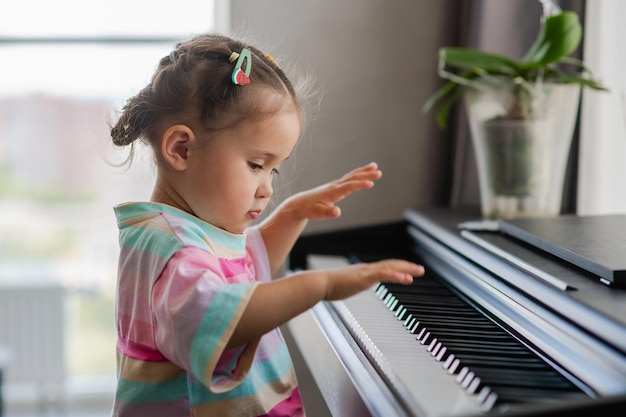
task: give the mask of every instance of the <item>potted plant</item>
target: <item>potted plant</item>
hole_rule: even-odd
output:
[[[481,194],[481,205],[483,216],[493,218],[559,215],[564,176],[572,135],[576,120],[581,86],[599,90],[606,90],[601,84],[593,79],[590,72],[581,61],[569,56],[579,47],[582,36],[582,28],[576,13],[569,11],[560,12],[543,18],[537,39],[520,61],[515,61],[504,56],[468,48],[444,47],[439,50],[439,74],[450,81],[432,95],[424,106],[425,113],[437,105],[436,122],[441,127],[445,127],[451,107],[458,99],[464,99],[476,156]]]

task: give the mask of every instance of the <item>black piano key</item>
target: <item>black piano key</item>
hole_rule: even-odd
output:
[[[557,395],[548,395],[547,390],[530,388],[508,387],[499,387],[497,394],[498,396],[497,403],[501,405],[505,404],[509,405],[513,404],[530,402],[539,404],[540,403],[561,403],[569,399],[574,399],[587,396],[581,392],[568,392]]]
[[[478,366],[499,368],[506,367],[510,369],[543,369],[547,366],[544,362],[537,358],[532,356],[512,359],[510,358],[504,358],[489,354],[479,355],[481,354],[463,354],[459,353],[460,357],[462,357],[464,363],[468,366]]]
[[[455,377],[460,386],[471,394],[475,394],[478,400],[487,407],[535,401],[539,398],[549,401],[569,395],[583,395],[577,387],[538,357],[535,353],[497,323],[469,304],[438,280],[431,277],[416,279],[412,285],[381,284],[385,287],[380,290],[380,295],[388,308],[397,316],[410,317],[404,326],[415,335],[417,342],[425,346],[435,360],[441,361],[443,369]]]
[[[471,370],[480,375],[483,381],[488,384],[493,388],[494,385],[501,386],[509,386],[520,387],[525,386],[548,389],[560,390],[564,389],[567,390],[571,389],[571,385],[557,374],[548,369],[540,370],[508,369],[505,375],[500,369],[477,366],[472,366]]]

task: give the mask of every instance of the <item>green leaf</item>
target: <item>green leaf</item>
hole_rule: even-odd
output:
[[[476,85],[476,79],[495,86],[500,83],[519,83],[523,80],[528,86],[540,80],[562,83],[572,83],[598,90],[608,90],[593,78],[591,73],[580,60],[569,57],[579,45],[582,37],[582,28],[576,12],[566,11],[548,17],[543,21],[537,38],[522,60],[518,62],[501,55],[467,48],[453,47],[439,48],[439,75],[450,81],[434,93],[422,108],[424,113],[439,105],[436,115],[437,124],[441,127],[445,126],[452,106],[466,89]],[[571,66],[574,71],[567,72],[563,71],[565,64]],[[451,69],[457,70],[454,74]]]
[[[552,69],[545,74],[546,79],[555,80],[560,83],[569,84],[578,84],[582,86],[591,88],[597,90],[604,91],[608,91],[607,88],[596,81],[588,77],[578,73],[570,73],[566,72],[556,69]]]
[[[430,111],[433,106],[439,101],[441,100],[455,88],[459,86],[453,82],[448,82],[441,88],[434,93],[427,101],[423,106],[422,113],[426,113]]]
[[[512,60],[504,56],[468,48],[447,47],[439,49],[440,59],[448,66],[464,69],[471,70],[478,68],[487,72],[500,72],[515,75],[518,71],[518,64]]]
[[[462,93],[461,89],[457,88],[450,96],[449,98],[442,103],[438,110],[436,114],[436,120],[438,127],[442,129],[446,127],[447,123],[448,116],[453,104],[458,100]]]
[[[436,114],[436,122],[438,127],[442,129],[446,127],[449,114],[451,110],[453,105],[458,101],[462,94],[464,90],[459,84],[449,83],[444,87],[440,91],[446,90],[446,94],[440,96],[441,103]],[[450,90],[445,88],[449,86],[453,87]],[[442,99],[446,96],[445,100]]]
[[[580,43],[582,36],[582,28],[580,22],[576,13],[569,11],[547,17],[544,23],[541,27],[537,39],[523,58],[521,63],[524,69],[530,69],[544,67],[552,63],[557,62],[574,52]]]

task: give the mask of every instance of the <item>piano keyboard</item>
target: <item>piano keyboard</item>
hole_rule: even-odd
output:
[[[428,275],[414,281],[412,286],[381,284],[373,291],[368,291],[346,300],[332,303],[337,313],[374,366],[401,399],[408,410],[415,410],[415,415],[452,416],[484,413],[492,410],[505,411],[519,404],[561,402],[571,398],[588,396],[579,386],[580,382],[562,374],[547,364],[540,356],[497,323],[465,301],[434,276]],[[420,404],[428,404],[428,410],[420,409]]]
[[[289,328],[294,336],[294,351],[302,353],[303,371],[309,370],[314,385],[302,382],[301,387],[313,387],[303,397],[312,403],[329,405],[316,415],[350,417],[467,417],[505,415],[585,415],[622,416],[626,400],[626,290],[602,286],[576,268],[499,236],[488,237],[505,251],[575,286],[576,292],[553,286],[460,235],[457,226],[469,216],[463,211],[435,208],[406,212],[406,221],[301,237],[290,254],[290,267],[296,269],[315,268],[315,262],[307,262],[316,254],[359,262],[371,262],[387,258],[411,259],[424,264],[427,272],[410,287],[384,284],[343,301],[319,303]]]

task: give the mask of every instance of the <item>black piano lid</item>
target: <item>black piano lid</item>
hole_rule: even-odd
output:
[[[619,285],[626,285],[626,215],[616,214],[612,215],[578,216],[574,215],[566,215],[550,218],[523,218],[499,221],[500,231],[523,241],[588,271],[609,282]]]
[[[523,282],[514,282],[512,285],[527,293],[540,302],[616,347],[622,352],[626,353],[626,289],[602,284],[595,275],[557,257],[500,233],[487,232],[480,234],[482,238],[523,260],[545,270],[576,288],[576,291],[563,291],[529,275]],[[417,210],[409,209],[404,212],[409,223],[420,229],[454,251],[468,257],[487,269],[497,269],[502,260],[461,236],[458,225],[463,222],[480,220],[480,214],[470,210],[459,210],[442,207],[428,207]]]

